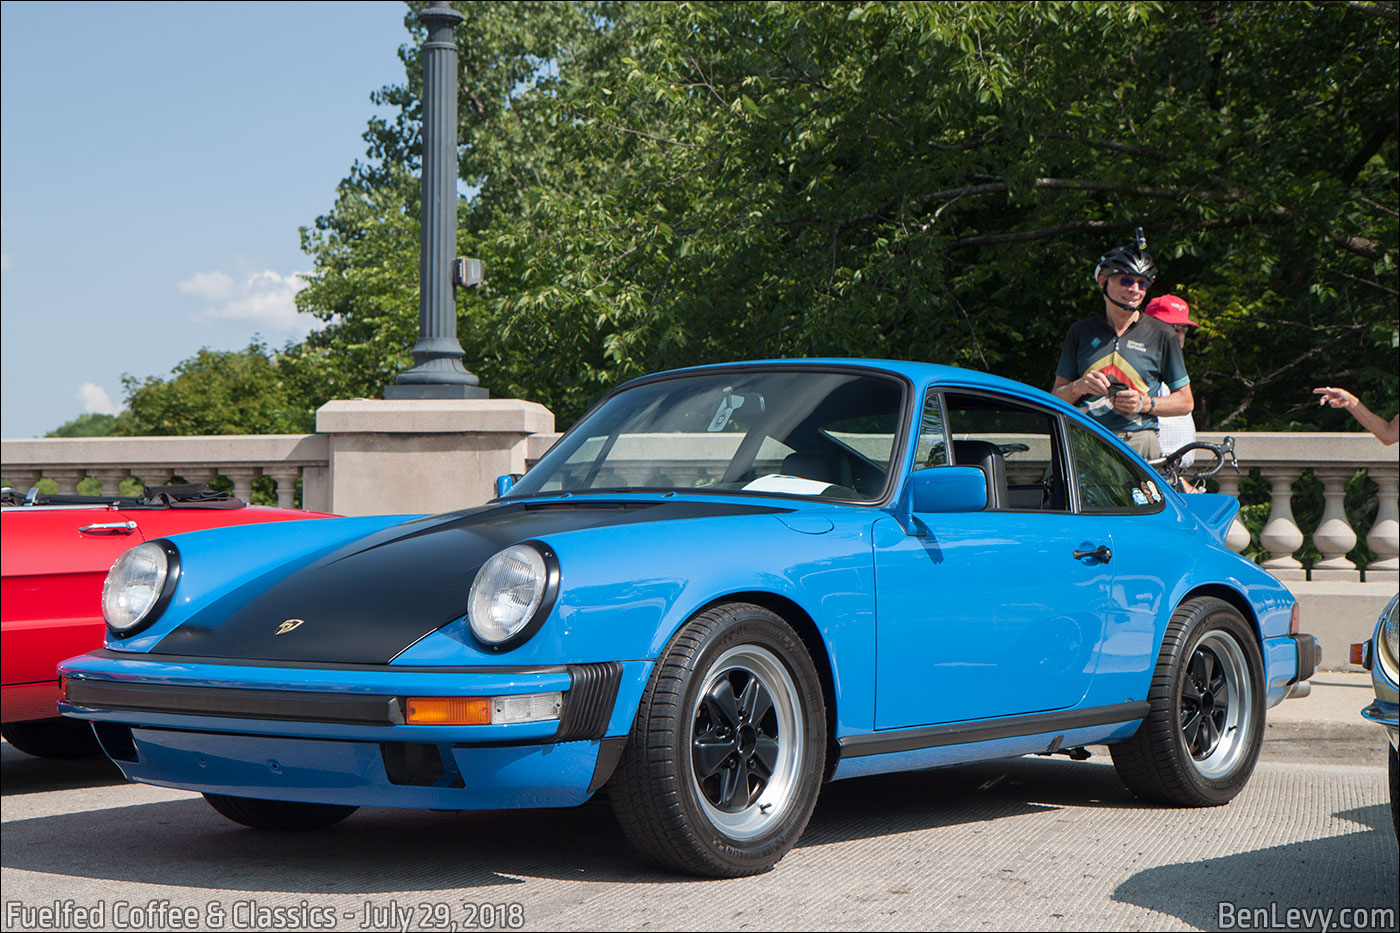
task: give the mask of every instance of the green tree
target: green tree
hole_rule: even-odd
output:
[[[116,416],[108,414],[85,413],[67,422],[46,434],[47,437],[89,437],[108,436],[114,432],[117,420]]]
[[[255,341],[242,351],[213,351],[206,348],[176,366],[170,378],[148,377],[141,381],[129,375],[123,377],[127,408],[118,416],[112,433],[120,435],[191,435],[305,433],[314,430],[314,413],[292,389],[292,381],[285,377],[283,362],[271,354],[265,344]]]
[[[1310,405],[1312,384],[1347,384],[1384,410],[1396,406],[1397,37],[1395,4],[1153,3],[686,3],[478,3],[461,31],[461,178],[475,193],[460,204],[461,250],[486,259],[487,284],[464,298],[459,322],[470,365],[494,391],[543,401],[566,423],[616,381],[656,368],[745,357],[823,355],[914,357],[983,368],[1045,387],[1067,324],[1102,307],[1089,276],[1095,256],[1143,225],[1164,271],[1160,286],[1185,295],[1205,323],[1191,356],[1202,427],[1338,426]],[[418,29],[410,16],[405,85],[379,93],[399,115],[370,125],[367,158],[342,185],[335,207],[303,236],[317,269],[298,304],[328,325],[289,361],[320,399],[346,387],[373,394],[407,362],[417,311]]]

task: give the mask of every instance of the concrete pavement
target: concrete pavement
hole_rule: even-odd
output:
[[[1387,741],[1383,728],[1363,719],[1359,712],[1374,699],[1370,672],[1332,671],[1317,671],[1311,681],[1313,686],[1310,696],[1286,700],[1266,713],[1264,757],[1307,757],[1349,761],[1359,764],[1385,764]]]

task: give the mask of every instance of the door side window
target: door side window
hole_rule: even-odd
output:
[[[1088,513],[1126,513],[1155,512],[1163,507],[1163,497],[1156,479],[1151,477],[1126,455],[1084,427],[1071,423],[1070,436],[1078,485],[1081,511]]]
[[[1069,511],[1068,487],[1059,438],[1058,418],[1053,414],[1007,400],[990,396],[950,394],[945,396],[950,454],[953,465],[981,467],[988,478],[988,509],[1016,511]]]

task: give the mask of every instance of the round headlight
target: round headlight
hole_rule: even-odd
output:
[[[557,586],[558,571],[539,549],[525,544],[516,544],[495,554],[481,567],[473,583],[468,600],[468,620],[474,635],[488,647],[500,649],[523,634],[527,637],[547,612]]]
[[[1379,619],[1374,638],[1376,655],[1386,673],[1392,682],[1400,681],[1400,618],[1400,595],[1393,598]]]
[[[155,542],[147,542],[125,552],[115,561],[104,583],[102,597],[104,619],[116,635],[128,634],[153,611],[165,593],[171,562],[165,547]]]

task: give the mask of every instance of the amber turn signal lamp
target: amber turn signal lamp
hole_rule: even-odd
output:
[[[473,697],[464,698],[460,697],[437,698],[429,697],[411,697],[406,700],[405,724],[432,725],[482,725],[491,723],[491,704],[489,698]]]
[[[1353,643],[1350,647],[1350,663],[1361,666],[1367,670],[1371,670],[1373,664],[1372,645],[1370,641],[1360,643]]]

